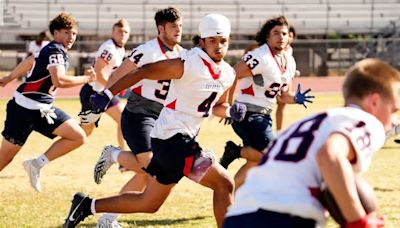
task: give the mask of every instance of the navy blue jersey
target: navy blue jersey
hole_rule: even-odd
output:
[[[62,65],[67,70],[69,64],[68,61],[68,57],[66,51],[62,45],[62,44],[52,41],[40,51],[38,57],[36,57],[34,66],[30,74],[27,78],[25,82],[20,85],[17,89],[17,91],[27,97],[36,101],[40,103],[50,104],[54,101],[56,89],[51,80],[51,77],[48,68],[52,66]]]

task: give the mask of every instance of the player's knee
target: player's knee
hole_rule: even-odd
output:
[[[87,141],[87,137],[85,132],[81,131],[83,132],[78,132],[74,138],[74,140],[77,144],[82,145]]]
[[[222,180],[218,181],[218,185],[215,187],[218,187],[214,190],[217,190],[227,192],[233,192],[235,187],[235,183],[233,178],[228,174],[224,174],[221,179]]]

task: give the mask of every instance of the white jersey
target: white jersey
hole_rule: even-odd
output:
[[[31,41],[28,46],[28,53],[32,53],[32,54],[35,58],[38,57],[39,54],[41,49],[48,44],[49,44],[49,41],[42,41],[41,44],[37,44],[37,42],[35,41]]]
[[[232,216],[249,213],[262,209],[289,214],[315,220],[321,225],[325,224],[326,220],[323,207],[314,195],[318,193],[323,181],[315,156],[331,134],[335,132],[341,133],[349,139],[356,152],[356,160],[352,165],[354,172],[358,174],[366,171],[370,164],[372,155],[383,146],[385,139],[385,132],[382,124],[373,116],[356,107],[345,107],[330,110],[302,120],[294,124],[284,132],[272,143],[259,166],[249,170],[245,182],[237,191],[234,204],[229,208],[227,216]]]
[[[183,48],[177,44],[173,51],[163,44],[161,40],[158,37],[145,43],[132,50],[129,56],[129,60],[137,65],[138,68],[146,64],[168,59],[171,59],[180,57],[180,54]],[[132,91],[136,94],[156,102],[163,103],[167,96],[170,84],[170,80],[152,80],[144,79],[132,86]]]
[[[187,135],[193,138],[197,135],[202,120],[209,115],[213,107],[220,98],[223,93],[232,86],[235,76],[233,68],[227,63],[222,60],[221,64],[216,64],[204,51],[198,48],[194,48],[189,51],[182,54],[181,59],[184,60],[184,73],[180,79],[171,80],[171,84],[169,92],[163,108],[159,116],[151,133],[151,137],[162,139],[167,139],[178,133]]]
[[[101,59],[101,61],[106,61],[107,65],[103,71],[104,71],[104,75],[106,80],[107,81],[112,72],[121,65],[125,54],[125,49],[126,48],[117,46],[115,42],[111,39],[105,41],[99,48],[96,54],[96,61],[100,61],[98,60]],[[104,90],[105,89],[104,85],[98,82],[99,81],[94,81],[89,83],[92,87],[94,91],[100,92]]]
[[[235,100],[242,103],[247,103],[271,110],[276,102],[276,97],[280,92],[281,90],[285,90],[287,86],[291,81],[295,74],[296,68],[296,64],[293,57],[284,53],[282,60],[285,66],[281,67],[276,57],[267,44],[265,44],[247,53],[241,58],[249,67],[254,77],[247,77],[240,80],[239,89]]]

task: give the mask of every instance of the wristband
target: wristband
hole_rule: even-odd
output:
[[[229,118],[231,117],[230,113],[231,107],[228,107],[225,112],[226,117],[230,117]]]
[[[106,89],[102,92],[104,92],[104,95],[105,93],[110,100],[112,99],[114,95],[112,93],[109,89]]]

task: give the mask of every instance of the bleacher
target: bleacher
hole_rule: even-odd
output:
[[[350,33],[373,33],[379,31],[391,22],[399,19],[400,1],[396,0],[310,0],[280,0],[274,1],[252,0],[198,0],[194,1],[180,0],[166,0],[162,1],[156,0],[139,0],[135,1],[129,0],[87,0],[83,1],[71,0],[3,0],[0,4],[3,4],[3,22],[2,31],[7,33],[24,34],[34,34],[46,28],[49,20],[62,11],[69,12],[79,21],[80,33],[89,35],[108,34],[112,24],[119,18],[126,18],[131,24],[133,33],[150,37],[156,33],[153,17],[156,10],[168,6],[174,6],[180,9],[184,16],[184,34],[197,34],[197,26],[200,18],[207,13],[217,12],[226,15],[231,21],[233,34],[253,35],[266,19],[281,14],[285,15],[301,34],[317,34],[336,33],[341,34]]]

